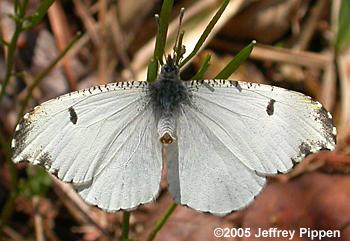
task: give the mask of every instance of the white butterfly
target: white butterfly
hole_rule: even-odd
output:
[[[12,144],[14,151],[13,162],[26,160],[33,164],[42,166],[63,181],[72,183],[84,200],[107,211],[116,211],[122,209],[129,209],[156,199],[158,194],[162,167],[162,145],[168,147],[167,166],[167,174],[170,190],[176,202],[199,210],[221,215],[243,208],[260,192],[265,183],[266,176],[287,172],[308,154],[324,149],[334,150],[336,130],[332,123],[332,117],[319,103],[300,93],[267,85],[225,80],[207,80],[183,82],[179,78],[178,68],[172,58],[168,58],[166,64],[162,66],[160,75],[154,84],[134,81],[108,84],[70,93],[48,101],[34,108],[32,112],[26,114],[17,127]]]

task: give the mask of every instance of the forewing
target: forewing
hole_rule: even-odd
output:
[[[238,160],[251,170],[266,175],[275,174],[279,172],[285,173],[292,168],[295,162],[299,162],[308,154],[324,149],[333,150],[335,146],[335,138],[336,130],[332,123],[332,117],[322,106],[319,102],[314,101],[309,97],[300,93],[276,87],[265,85],[235,81],[215,80],[205,80],[203,81],[194,81],[186,83],[191,95],[193,114],[205,123],[205,127],[209,129],[217,139],[217,145],[222,145]]]
[[[33,164],[43,166],[51,173],[66,182],[71,182],[78,186],[84,199],[107,210],[117,210],[121,208],[131,208],[141,203],[151,201],[158,192],[162,165],[159,140],[157,143],[156,125],[149,98],[147,84],[143,82],[120,82],[103,86],[99,86],[81,91],[71,93],[46,102],[37,107],[31,112],[25,115],[17,127],[13,142],[14,154],[13,158],[14,162],[27,160]],[[115,185],[106,191],[105,187],[111,184]],[[98,185],[103,194],[95,189]],[[102,181],[106,186],[100,186]],[[108,194],[111,199],[105,199]]]
[[[216,135],[207,123],[197,115],[191,106],[183,105],[179,114],[177,129],[177,142],[173,143],[168,146],[167,173],[169,184],[169,189],[173,196],[176,202],[189,206],[197,210],[213,213],[219,215],[224,215],[232,211],[245,207],[260,191],[264,185],[265,181],[265,177],[258,176],[253,171],[249,169],[238,159],[230,151],[226,146],[222,144]]]
[[[121,209],[129,209],[137,206],[140,204],[149,202],[155,200],[158,194],[161,176],[162,163],[161,144],[156,129],[156,124],[154,117],[153,109],[150,104],[143,113],[137,117],[135,123],[132,128],[127,129],[128,135],[122,135],[115,140],[115,144],[111,146],[114,152],[106,156],[104,161],[109,164],[102,168],[88,185],[75,185],[78,191],[84,200],[101,208],[107,211],[115,211]]]

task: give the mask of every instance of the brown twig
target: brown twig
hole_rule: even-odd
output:
[[[104,84],[109,81],[108,80],[107,70],[109,60],[108,57],[108,50],[107,29],[107,1],[105,0],[99,0],[99,4],[98,6],[99,8],[98,13],[99,27],[100,25],[99,32],[99,37],[100,39],[98,49],[98,77],[95,82],[99,85]]]
[[[322,79],[323,79],[321,89],[321,94],[319,97],[320,101],[327,110],[333,112],[336,103],[337,89],[336,83],[337,79],[336,68],[334,59],[334,55],[333,51],[331,51],[327,53],[323,53],[329,55],[329,59],[330,59],[329,63],[324,69],[324,73]]]
[[[322,13],[328,2],[327,0],[318,0],[316,4],[312,10],[311,8],[311,13],[306,21],[304,25],[301,29],[301,34],[300,32],[299,38],[297,42],[293,47],[293,49],[298,50],[306,50],[317,28],[318,23]]]
[[[75,8],[85,27],[89,36],[96,47],[100,45],[100,40],[98,28],[98,24],[91,15],[85,5],[85,4],[82,3],[81,0],[74,0],[73,3],[74,1]]]
[[[350,119],[350,47],[346,50],[337,58],[339,75],[340,80],[341,98],[341,106],[342,110],[341,117],[341,124],[340,122],[341,127],[345,127],[349,125]]]
[[[95,220],[94,216],[93,216],[91,211],[91,207],[82,200],[71,186],[60,181],[53,177],[54,185],[54,189],[59,197],[65,205],[72,215],[79,223],[84,224],[89,224],[94,227],[108,240],[112,240],[112,236],[99,224],[101,220]]]
[[[58,48],[61,52],[66,47],[72,37],[70,30],[69,24],[59,0],[58,0],[48,9],[48,15],[50,22],[51,27],[55,36]],[[63,61],[63,65],[68,81],[69,86],[72,91],[77,89],[77,82],[74,70],[73,69],[72,61],[67,55]]]
[[[23,237],[17,232],[11,228],[7,226],[3,228],[3,233],[8,236],[11,240],[16,241],[22,241],[26,239]]]
[[[40,202],[40,200],[38,196],[34,196],[32,199],[32,203],[34,212],[34,221],[35,231],[36,241],[45,241],[44,231],[43,228],[42,217],[39,210]]]
[[[290,49],[273,47],[271,46],[261,44],[257,44],[254,48],[250,57],[253,59],[268,61],[273,61],[281,63],[289,63],[312,68],[322,69],[329,64],[330,60],[331,62],[330,56],[325,55],[306,51],[299,51]],[[215,39],[211,42],[210,46],[219,50],[229,51],[230,52],[235,51],[239,51],[243,46],[237,44],[231,43],[217,39]]]
[[[127,47],[127,45],[125,42],[124,37],[123,39],[124,34],[121,28],[117,17],[115,14],[117,12],[115,8],[113,8],[109,11],[108,16],[108,25],[111,32],[114,45],[118,58],[121,62],[125,68],[127,68],[128,71],[131,77],[135,80],[136,78],[135,73],[132,69],[129,58],[126,51]]]
[[[287,181],[291,179],[301,175],[305,173],[321,169],[324,171],[334,173],[339,173],[346,174],[350,172],[350,156],[348,155],[342,154],[335,151],[332,152],[328,151],[323,151],[310,155],[307,157],[300,163],[290,172],[286,174],[273,177],[270,178],[275,179],[281,181]]]

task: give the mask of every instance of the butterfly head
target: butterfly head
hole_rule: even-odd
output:
[[[165,80],[179,80],[179,68],[176,63],[175,58],[174,56],[168,55],[166,59],[166,61],[164,65],[162,65],[160,75],[160,79]]]

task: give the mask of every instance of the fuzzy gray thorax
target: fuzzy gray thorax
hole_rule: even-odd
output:
[[[178,68],[172,61],[168,60],[167,63],[162,66],[160,74],[156,82],[152,83],[150,87],[152,101],[156,109],[156,113],[161,113],[167,115],[172,115],[177,112],[181,103],[188,102],[189,99],[187,90],[183,83],[180,79],[179,72]]]

